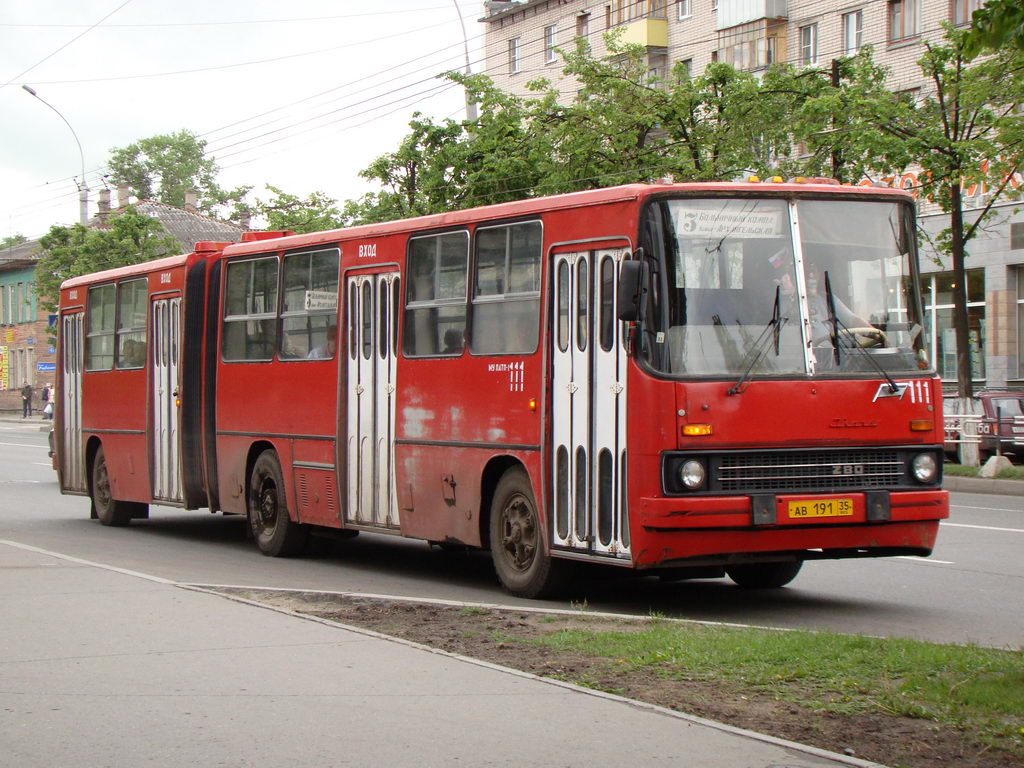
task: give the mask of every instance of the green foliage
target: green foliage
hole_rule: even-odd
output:
[[[673,177],[677,181],[730,180],[749,173],[795,175],[842,175],[852,180],[879,158],[878,130],[868,121],[865,103],[885,96],[883,71],[871,63],[869,53],[842,63],[835,88],[829,71],[773,67],[760,79],[723,64],[714,64],[693,79],[679,65],[664,81],[651,74],[643,46],[623,44],[614,34],[607,38],[609,57],[595,58],[584,40],[565,53],[564,85],[570,82],[574,96],[568,101],[553,83],[542,79],[527,84],[535,96],[525,98],[498,91],[488,77],[449,73],[446,77],[463,85],[478,106],[479,118],[471,123],[448,120],[438,123],[418,115],[410,124],[411,132],[396,151],[377,158],[361,174],[380,185],[381,190],[347,204],[343,212],[355,222],[381,221],[537,196]],[[822,125],[843,128],[823,131]],[[795,153],[796,146],[811,150]]]
[[[156,220],[138,213],[130,205],[124,212],[110,218],[108,229],[91,229],[78,224],[70,226],[53,226],[47,234],[40,239],[40,244],[45,251],[36,268],[36,284],[39,300],[52,313],[58,304],[60,284],[66,279],[96,271],[147,261],[174,252],[177,247],[175,240],[167,234]]]
[[[337,201],[329,197],[323,191],[315,191],[304,199],[268,184],[266,188],[275,196],[266,202],[258,200],[252,208],[252,212],[265,217],[268,230],[289,230],[299,233],[305,233],[339,228],[350,224],[352,220],[339,210]]]
[[[19,233],[17,233],[0,239],[0,249],[7,249],[20,244],[27,242],[28,238]]]
[[[988,0],[983,7],[972,14],[971,29],[967,37],[966,50],[971,56],[987,50],[996,51],[1006,47],[1024,50],[1024,5],[1018,0]]]
[[[627,668],[652,668],[671,678],[722,681],[820,710],[841,713],[869,712],[928,719],[944,725],[975,728],[984,741],[1024,754],[1024,742],[1020,738],[1020,714],[1024,709],[1024,656],[1021,652],[934,643],[898,638],[883,639],[823,632],[789,632],[697,626],[657,620],[646,631],[600,632],[569,630],[550,633],[538,642],[544,645],[608,659]]]
[[[111,171],[110,180],[117,185],[126,184],[134,195],[141,199],[150,199],[176,206],[184,206],[187,192],[194,190],[198,196],[198,209],[210,214],[214,208],[239,200],[250,190],[249,186],[226,191],[217,184],[216,177],[219,170],[214,158],[205,154],[206,142],[186,129],[175,133],[148,137],[122,148],[113,148],[108,166]]]

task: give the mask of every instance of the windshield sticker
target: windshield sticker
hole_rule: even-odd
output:
[[[676,218],[676,228],[680,235],[687,237],[703,237],[756,238],[775,237],[781,235],[782,212],[777,210],[740,211],[734,210],[710,210],[700,207],[677,206],[674,211]]]
[[[307,290],[305,294],[304,308],[306,311],[321,310],[337,310],[337,293],[330,291]]]

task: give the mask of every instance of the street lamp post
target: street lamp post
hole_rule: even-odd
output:
[[[471,75],[471,70],[469,54],[468,41],[464,20],[458,4],[458,0],[453,0],[456,10],[458,14],[464,40],[465,64],[465,73],[467,77]],[[465,98],[466,102],[466,114],[468,122],[475,123],[477,119],[477,105],[471,98],[467,89]]]
[[[86,182],[84,156],[81,143],[75,131],[63,114],[37,94],[35,90],[27,85],[23,84],[21,88],[43,103],[58,115],[65,123],[71,132],[75,140],[79,150],[81,163],[81,175],[80,180],[77,185],[79,190],[80,212],[80,223],[85,226],[88,220],[88,188]]]

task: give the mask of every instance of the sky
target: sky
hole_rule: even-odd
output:
[[[54,225],[79,221],[78,181],[84,167],[93,215],[111,150],[151,136],[189,130],[207,142],[207,152],[220,165],[219,183],[226,188],[252,184],[256,195],[268,200],[267,183],[301,197],[318,190],[342,202],[375,189],[357,174],[379,155],[396,149],[415,111],[439,119],[464,117],[463,90],[435,76],[447,70],[465,70],[467,42],[473,72],[482,72],[482,3],[477,0],[393,0],[369,4],[347,0],[173,0],[0,0],[0,238],[18,233],[34,239]],[[35,89],[38,99],[22,89],[23,84]]]

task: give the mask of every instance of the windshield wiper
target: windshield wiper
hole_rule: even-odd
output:
[[[740,394],[745,390],[745,386],[754,369],[766,353],[769,341],[773,342],[775,356],[779,356],[780,346],[780,335],[782,326],[788,319],[781,317],[780,287],[776,285],[776,293],[773,308],[772,317],[752,346],[750,354],[751,359],[737,383],[728,389],[726,395],[733,395]]]
[[[830,338],[833,346],[835,362],[838,368],[840,361],[839,331],[843,330],[851,341],[851,348],[857,350],[871,365],[876,371],[884,377],[891,393],[896,394],[899,388],[891,375],[880,366],[873,356],[857,344],[855,334],[844,324],[839,320],[835,311],[835,299],[831,287],[829,273],[825,270],[824,277],[827,310],[832,331]]]

